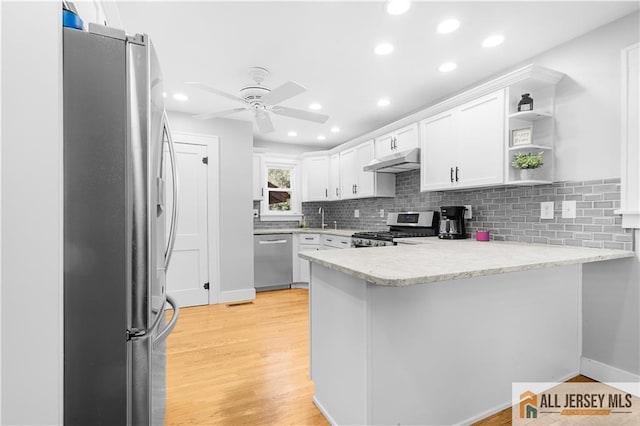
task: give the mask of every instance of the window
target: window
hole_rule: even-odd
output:
[[[298,162],[295,160],[276,158],[264,158],[262,174],[263,176],[263,186],[265,195],[261,205],[261,216],[265,221],[282,220],[294,220],[301,217],[300,211],[298,175]]]
[[[292,208],[291,199],[291,180],[292,170],[287,168],[267,168],[268,211],[290,212]]]

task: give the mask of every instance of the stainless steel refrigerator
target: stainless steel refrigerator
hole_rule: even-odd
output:
[[[164,423],[165,401],[165,339],[176,324],[179,312],[174,302],[166,293],[165,279],[175,238],[177,208],[168,213],[165,204],[165,180],[171,179],[176,190],[175,157],[164,106],[162,75],[152,43],[146,35],[128,36],[120,30],[90,25],[89,31],[63,28],[64,233],[64,425],[160,425]],[[163,146],[167,142],[171,159],[169,170],[163,170]],[[165,317],[166,304],[173,306],[173,315],[168,323]],[[177,193],[172,193],[173,206],[178,206]],[[169,232],[165,235],[166,221],[170,221]]]

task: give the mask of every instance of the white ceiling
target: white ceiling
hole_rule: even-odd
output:
[[[276,131],[268,134],[255,133],[255,140],[312,145],[322,149],[332,147],[397,120],[435,101],[557,45],[637,10],[639,2],[584,1],[550,2],[413,2],[409,11],[399,17],[385,13],[383,2],[327,1],[289,2],[126,2],[118,3],[123,25],[128,33],[145,32],[152,37],[162,64],[168,94],[167,109],[195,114],[238,107],[239,103],[184,85],[188,81],[200,81],[233,94],[250,81],[247,72],[253,66],[267,67],[271,73],[265,84],[273,89],[291,79],[309,90],[281,104],[289,107],[306,109],[311,102],[319,102],[330,117],[326,124],[317,124],[271,114]],[[444,35],[436,32],[437,24],[448,17],[456,17],[462,24],[456,32]],[[495,33],[504,34],[505,42],[492,50],[480,46],[484,38]],[[384,41],[394,44],[395,50],[386,57],[373,54],[374,45]],[[439,64],[453,60],[459,67],[446,75],[438,71]],[[253,120],[250,111],[228,116],[235,119]],[[170,98],[177,91],[189,96],[189,101],[181,102]],[[388,97],[392,103],[384,109],[375,103],[382,97]],[[334,125],[342,130],[335,135],[328,130]],[[286,135],[291,129],[299,133],[295,139]],[[326,136],[326,141],[315,140],[320,133]]]

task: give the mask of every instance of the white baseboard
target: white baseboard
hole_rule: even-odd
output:
[[[640,397],[640,375],[625,371],[589,358],[581,357],[580,372],[583,375],[600,382]]]
[[[464,420],[456,424],[459,425],[470,425],[474,423],[484,419],[497,413],[507,408],[512,407],[513,403],[511,400],[509,400],[495,407],[485,411],[470,418]],[[561,383],[566,381],[580,374],[578,371],[576,371],[558,379],[549,381],[553,385],[549,387],[554,387],[556,383]]]
[[[308,283],[304,282],[302,282],[292,283],[291,288],[309,289],[308,288]]]
[[[249,300],[254,300],[256,296],[255,288],[247,288],[247,289],[227,291],[221,291],[219,295],[219,303],[224,303],[237,302]]]
[[[326,419],[331,425],[337,425],[337,424],[331,417],[323,406],[318,400],[316,396],[314,395],[312,399],[313,402]]]

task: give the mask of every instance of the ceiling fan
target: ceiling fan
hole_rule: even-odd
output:
[[[269,75],[269,71],[261,67],[254,67],[249,69],[249,74],[254,82],[240,89],[240,97],[214,88],[206,84],[198,82],[189,82],[185,83],[200,89],[245,104],[240,107],[226,110],[209,112],[195,115],[194,118],[204,120],[228,115],[247,110],[254,112],[255,121],[260,133],[267,133],[275,131],[269,112],[283,116],[320,123],[324,123],[328,120],[329,116],[304,110],[286,107],[278,105],[280,103],[306,91],[306,88],[291,80],[272,90],[263,84],[264,79]]]

